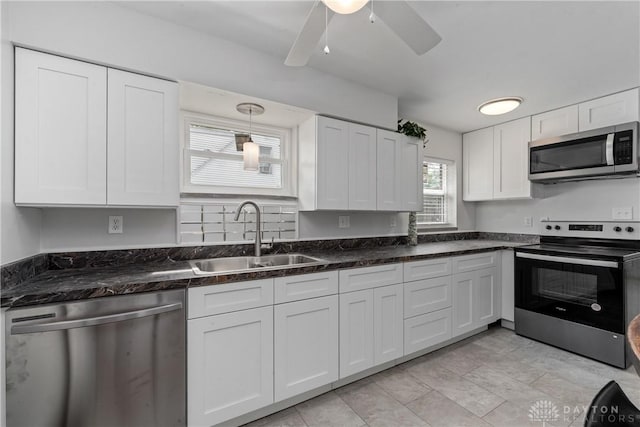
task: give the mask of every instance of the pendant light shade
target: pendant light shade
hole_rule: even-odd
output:
[[[259,169],[259,144],[254,143],[251,139],[243,144],[243,150],[244,170],[255,171]]]
[[[341,14],[350,14],[355,12],[359,10],[366,5],[369,0],[322,0],[326,6],[336,13]]]
[[[249,138],[247,142],[243,143],[243,170],[254,171],[259,170],[259,145],[253,142],[251,135],[252,125],[252,115],[254,114],[259,115],[265,112],[263,106],[253,103],[241,103],[236,106],[236,110],[241,113],[249,115],[250,122],[249,133]]]

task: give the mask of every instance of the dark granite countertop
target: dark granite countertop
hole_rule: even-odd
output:
[[[372,248],[337,251],[304,251],[304,254],[320,258],[327,262],[318,265],[243,273],[200,275],[194,274],[188,262],[167,260],[163,262],[126,265],[111,267],[91,267],[56,270],[49,270],[18,284],[8,286],[2,289],[1,307],[15,307],[117,295],[219,284],[265,278],[382,264],[468,254],[517,247],[528,243],[508,241],[486,240],[456,240],[454,241],[424,243],[414,246],[388,246]]]

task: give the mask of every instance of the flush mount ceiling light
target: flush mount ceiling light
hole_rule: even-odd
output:
[[[241,103],[236,106],[237,111],[243,114],[248,114],[250,122],[249,132],[249,136],[247,141],[243,143],[243,154],[244,170],[248,170],[255,171],[259,169],[259,145],[253,142],[251,137],[252,123],[252,115],[258,115],[263,114],[265,110],[263,106],[253,103]]]
[[[322,0],[325,5],[329,8],[336,13],[341,14],[350,14],[355,12],[361,9],[369,0]]]
[[[523,102],[523,98],[519,97],[503,97],[501,98],[493,99],[485,102],[478,106],[478,110],[483,114],[488,115],[499,115],[507,113],[515,109]]]

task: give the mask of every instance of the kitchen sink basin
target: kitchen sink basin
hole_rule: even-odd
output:
[[[259,270],[269,270],[320,264],[324,260],[300,254],[276,254],[257,257],[253,256],[218,258],[188,261],[190,264],[195,274],[227,273],[233,272],[247,272]]]

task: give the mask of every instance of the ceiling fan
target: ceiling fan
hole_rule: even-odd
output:
[[[405,1],[375,1],[375,14],[371,14],[370,18],[373,23],[376,16],[380,19],[419,56],[434,48],[442,39],[431,26]],[[367,4],[370,0],[316,0],[308,15],[304,25],[291,48],[285,61],[285,65],[292,66],[302,66],[306,65],[319,41],[325,31],[329,21],[335,13],[348,14],[358,11]],[[328,48],[325,48],[325,53],[328,53]]]

